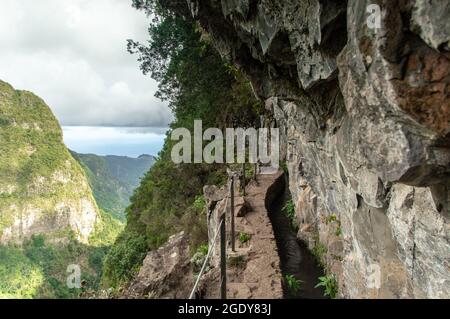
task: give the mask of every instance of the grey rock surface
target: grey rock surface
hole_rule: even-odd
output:
[[[337,0],[289,0],[279,1],[257,0],[188,1],[195,10],[186,11],[180,1],[175,9],[196,19],[211,36],[219,52],[247,74],[258,97],[265,102],[281,130],[283,156],[288,161],[290,189],[295,203],[300,229],[298,236],[307,242],[311,249],[320,244],[327,248],[322,258],[328,270],[338,277],[340,297],[352,298],[450,298],[450,96],[449,5],[446,1],[406,0],[399,1]],[[380,25],[375,28],[367,22],[373,13],[367,9],[374,2],[378,5]]]
[[[168,298],[187,299],[194,284],[193,265],[189,253],[189,243],[188,238],[183,232],[170,237],[167,243],[156,250],[148,253],[138,274],[130,285],[122,295],[122,298],[131,299],[135,298],[138,299],[146,298],[157,299],[164,299]]]

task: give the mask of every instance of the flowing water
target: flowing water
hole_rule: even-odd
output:
[[[319,265],[314,257],[303,242],[297,239],[296,233],[292,229],[290,220],[282,210],[287,200],[288,189],[284,186],[284,190],[281,193],[268,209],[270,218],[272,223],[279,253],[283,277],[287,275],[293,275],[296,279],[300,281],[300,289],[298,293],[294,295],[291,290],[287,287],[286,280],[283,280],[283,285],[284,293],[286,298],[303,299],[315,299],[324,298],[322,287],[314,288],[319,281],[318,278],[324,275],[323,270]]]

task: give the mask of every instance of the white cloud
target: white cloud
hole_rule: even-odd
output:
[[[168,108],[153,96],[157,88],[157,83],[142,74],[135,56],[130,56],[126,50],[126,40],[130,38],[144,41],[147,37],[148,20],[144,13],[137,11],[131,7],[131,0],[41,0],[37,1],[17,0],[1,0],[0,21],[0,79],[8,82],[18,89],[33,91],[47,102],[63,125],[166,126],[172,117]]]
[[[129,128],[123,127],[119,128],[107,127],[63,127],[64,136],[64,140],[67,146],[71,149],[81,153],[92,153],[100,155],[119,155],[136,157],[142,154],[148,154],[157,155],[162,148],[165,137],[164,128],[141,128],[137,127]]]

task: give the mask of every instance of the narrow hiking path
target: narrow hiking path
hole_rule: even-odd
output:
[[[269,168],[262,168],[255,181],[251,181],[247,186],[245,199],[238,195],[235,200],[235,210],[236,248],[234,252],[228,244],[227,253],[228,260],[227,269],[227,298],[234,299],[252,299],[259,298],[270,299],[293,298],[297,299],[323,298],[323,288],[315,288],[319,278],[324,273],[306,246],[297,239],[296,233],[292,230],[289,218],[283,213],[282,208],[286,202],[286,196],[288,192],[283,172]],[[204,291],[203,298],[219,298],[220,284],[220,272],[218,268],[207,274],[209,278],[206,291]],[[300,290],[294,295],[283,282],[284,275],[291,275],[300,281]],[[229,219],[227,225],[227,236],[231,236]]]
[[[278,190],[278,184],[283,177],[282,171],[264,169],[257,177],[257,181],[252,181],[246,188],[245,205],[244,198],[237,196],[235,202],[236,251],[232,252],[230,244],[227,251],[228,262],[227,267],[227,298],[234,299],[283,299],[282,277],[276,241],[268,212],[266,208],[268,202],[275,200]],[[204,298],[219,298],[220,284],[220,270],[215,267],[214,271],[208,273],[207,283],[202,296]],[[227,220],[227,233],[229,233],[230,224]]]
[[[279,181],[284,177],[281,171],[263,168],[261,173],[257,177],[257,182],[253,181],[247,186],[245,199],[246,207],[246,213],[243,217],[236,216],[237,249],[236,253],[228,252],[231,261],[236,258],[244,263],[241,271],[235,271],[236,277],[230,276],[228,292],[230,298],[283,298],[282,277],[280,263],[275,236],[266,205],[275,199],[278,192],[277,188]],[[242,242],[242,237],[248,236],[248,242]]]

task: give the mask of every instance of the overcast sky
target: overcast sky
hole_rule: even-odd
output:
[[[126,52],[126,40],[130,38],[142,41],[147,40],[147,29],[148,21],[145,15],[131,7],[131,0],[0,0],[0,79],[10,83],[17,89],[23,89],[31,91],[43,98],[52,109],[62,125],[107,126],[140,126],[165,127],[171,120],[170,110],[153,96],[158,85],[147,76],[142,75],[135,57]]]
[[[66,126],[64,129],[64,137],[66,145],[71,149],[81,153],[93,153],[99,155],[123,155],[133,157],[137,157],[143,154],[157,155],[162,148],[165,135],[165,129],[126,127],[90,127]]]

